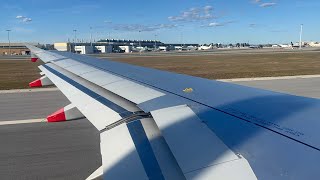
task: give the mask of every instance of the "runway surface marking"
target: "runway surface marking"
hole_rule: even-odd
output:
[[[271,77],[264,77],[248,78],[243,78],[227,79],[218,79],[218,81],[226,82],[230,82],[247,81],[253,81],[270,80],[277,80],[294,79],[302,79],[315,78],[319,78],[320,76],[320,75],[299,75],[297,76],[287,76]]]
[[[0,126],[7,125],[22,124],[30,123],[34,123],[47,122],[46,119],[42,118],[43,119],[33,119],[21,120],[17,120],[11,121],[13,120],[9,121],[0,121]]]
[[[27,89],[20,89],[4,90],[0,90],[0,94],[15,93],[33,92],[45,92],[58,91],[59,89],[55,87],[51,87],[53,88],[43,88]]]

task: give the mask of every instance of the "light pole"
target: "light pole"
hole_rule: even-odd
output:
[[[109,46],[110,44],[110,32],[108,32],[108,42],[107,40]]]
[[[92,27],[90,27],[90,42],[92,48]]]
[[[8,33],[8,37],[9,49],[9,55],[11,55],[11,48],[10,35],[10,31],[12,30],[9,29],[5,31],[9,32]]]
[[[302,49],[302,38],[303,28],[303,24],[301,24],[300,31],[300,38],[299,49]]]
[[[139,31],[139,45],[141,48],[141,31]]]
[[[141,45],[141,31],[139,29],[139,54],[141,55],[142,48]]]
[[[181,32],[180,36],[181,40],[180,38],[181,42],[181,49],[183,46],[183,33]]]
[[[157,48],[157,43],[156,45],[157,41],[157,34],[155,34],[155,51]]]
[[[74,32],[74,50],[76,53],[76,34],[77,30],[73,30]]]

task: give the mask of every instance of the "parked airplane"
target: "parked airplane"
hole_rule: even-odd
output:
[[[181,46],[174,46],[175,51],[176,50],[183,51],[189,51],[196,50],[199,48],[195,46],[189,46],[183,45]]]
[[[254,49],[260,49],[264,47],[261,45],[250,45],[249,48]]]
[[[284,48],[292,48],[292,45],[288,44],[278,44],[279,47]]]
[[[213,49],[213,44],[208,45],[210,46],[204,45],[199,46],[198,50],[206,50]]]
[[[144,52],[148,51],[148,48],[146,47],[139,46],[135,47],[132,47],[132,51],[135,52]]]
[[[34,86],[39,86],[55,84],[72,104],[61,109],[47,118],[49,122],[55,122],[78,118],[84,116],[93,124],[100,133],[100,144],[102,160],[102,166],[89,176],[88,180],[98,177],[105,179],[200,179],[270,179],[274,180],[293,179],[319,179],[320,145],[319,133],[320,125],[319,117],[320,107],[320,100],[290,95],[195,77],[136,66],[74,54],[68,52],[46,51],[27,44],[32,53],[32,60],[36,61],[39,57],[45,64],[39,66],[43,76],[29,85]]]
[[[198,49],[198,47],[197,46],[193,46],[189,45],[191,46],[186,46],[186,50],[189,51],[199,50]]]

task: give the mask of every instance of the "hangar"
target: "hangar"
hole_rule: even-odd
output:
[[[30,51],[24,44],[20,43],[0,43],[0,55],[27,55],[31,52]]]

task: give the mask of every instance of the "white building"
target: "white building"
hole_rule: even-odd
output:
[[[160,46],[157,48],[161,51],[168,51],[168,47],[166,46]]]
[[[102,53],[112,53],[112,46],[110,45],[106,46],[95,46],[95,52]]]
[[[118,47],[126,53],[128,53],[132,52],[132,46],[120,46]]]
[[[320,42],[310,42],[307,44],[311,47],[320,47]]]
[[[54,48],[59,51],[71,51],[71,44],[69,43],[54,43]]]
[[[174,50],[177,50],[182,51],[182,46],[174,46]]]
[[[93,47],[91,46],[75,46],[75,52],[81,54],[91,54],[95,51],[93,51]]]

